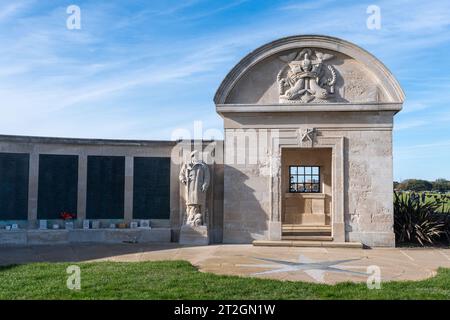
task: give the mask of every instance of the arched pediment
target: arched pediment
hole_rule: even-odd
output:
[[[214,100],[216,105],[232,105],[321,104],[325,103],[336,104],[376,104],[380,103],[402,104],[404,100],[404,93],[398,82],[384,64],[365,50],[349,42],[333,37],[313,35],[300,35],[280,39],[267,44],[255,50],[242,59],[226,76],[216,93]]]

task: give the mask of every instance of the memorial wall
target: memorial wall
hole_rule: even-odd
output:
[[[119,140],[76,139],[11,136],[0,136],[0,243],[22,243],[21,232],[28,232],[25,238],[31,233],[41,231],[39,238],[41,243],[71,241],[88,242],[124,240],[138,238],[142,241],[178,241],[179,231],[183,222],[183,203],[178,176],[184,157],[190,153],[193,146],[192,142]],[[210,200],[210,221],[215,219],[215,226],[211,225],[211,241],[221,242],[221,207]],[[224,180],[216,175],[221,175],[220,164],[215,164],[215,157],[209,156],[211,171],[216,176],[215,181],[219,183]],[[218,193],[222,188],[212,186],[210,197],[222,200],[222,194]],[[121,228],[126,234],[122,237],[112,236],[112,228],[119,232]],[[141,235],[146,228],[158,236]],[[81,236],[80,231],[88,229],[92,232]],[[57,229],[63,235],[58,237]],[[103,233],[95,234],[95,230]],[[204,147],[201,143],[199,149]]]

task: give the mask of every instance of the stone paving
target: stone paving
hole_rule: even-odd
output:
[[[79,245],[29,246],[25,247],[0,247],[0,265],[17,264],[33,262],[86,261],[127,261],[186,260],[198,267],[200,271],[222,274],[296,281],[304,281],[331,284],[344,281],[365,282],[374,269],[368,269],[369,266],[379,266],[382,281],[401,280],[421,280],[435,275],[438,267],[445,267],[450,268],[450,248],[388,248],[366,249],[330,248],[305,248],[255,247],[251,245],[218,245],[191,247],[174,244],[87,244]]]

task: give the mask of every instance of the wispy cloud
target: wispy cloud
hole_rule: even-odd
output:
[[[208,10],[206,10],[202,12],[196,14],[183,17],[182,16],[180,20],[196,20],[215,15],[219,13],[230,9],[250,1],[251,0],[237,0],[233,1],[229,1],[227,4]]]
[[[15,2],[11,2],[9,1],[5,3],[0,3],[0,23],[1,23],[13,17],[22,10],[30,6],[33,2],[34,1],[28,0],[30,1]]]
[[[282,5],[279,9],[281,10],[296,11],[314,10],[323,8],[333,1],[331,0],[318,0],[314,1],[303,1],[299,3],[294,3]]]
[[[247,53],[269,41],[292,34],[325,34],[340,37],[358,44],[373,53],[391,69],[405,89],[407,99],[403,110],[395,118],[395,150],[403,151],[402,157],[420,157],[420,153],[401,149],[414,141],[415,145],[424,145],[426,141],[443,141],[450,138],[449,130],[444,128],[450,120],[450,60],[446,58],[450,45],[450,2],[394,1],[382,0],[375,3],[381,7],[382,30],[370,30],[366,28],[367,4],[356,1],[272,1],[238,0],[225,2],[200,0],[150,2],[144,1],[126,2],[78,1],[82,11],[82,30],[70,31],[65,28],[66,8],[62,2],[15,1],[0,1],[0,125],[2,133],[39,135],[141,138],[170,138],[171,129],[189,127],[193,120],[202,120],[214,127],[220,126],[221,120],[215,113],[212,101],[214,92],[227,72]]]
[[[429,122],[425,120],[415,119],[413,120],[407,121],[403,121],[399,123],[396,123],[394,129],[398,131],[399,130],[403,130],[415,128],[427,125],[429,124]]]

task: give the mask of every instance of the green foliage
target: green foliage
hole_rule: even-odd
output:
[[[450,243],[450,210],[448,210],[448,211],[440,215],[441,218],[444,225],[444,233],[441,237],[442,241],[445,242]]]
[[[446,194],[440,194],[442,195],[436,194],[428,196],[427,197],[427,201],[432,201],[436,202],[439,207],[437,211],[437,212],[446,214],[450,214],[450,195]]]
[[[438,215],[440,219],[444,225],[444,233],[441,238],[443,242],[446,242],[450,244],[450,196],[448,195],[443,195],[437,202],[441,205],[439,210]]]
[[[427,202],[415,201],[408,195],[399,195],[398,193],[394,193],[394,229],[396,236],[396,241],[399,243],[417,243],[421,245],[429,244],[432,245],[438,241],[445,232],[445,224],[439,216],[435,213],[442,203],[433,201]]]
[[[397,186],[398,191],[399,190],[403,190],[420,191],[431,191],[433,186],[431,182],[425,180],[415,179],[408,179],[403,181]]]
[[[232,299],[236,300],[255,299],[446,299],[450,299],[450,269],[439,269],[437,276],[421,281],[405,281],[383,282],[381,290],[370,290],[365,283],[343,283],[332,285],[231,276],[226,276],[200,272],[187,261],[148,261],[146,262],[110,262],[76,263],[81,269],[81,290],[69,290],[66,286],[67,277],[66,268],[73,263],[35,263],[0,267],[0,299],[142,299]]]
[[[440,179],[438,179],[433,182],[432,183],[432,189],[441,192],[446,192],[450,190],[450,181],[442,178]]]
[[[416,179],[408,179],[401,182],[394,181],[394,189],[404,191],[432,191],[430,190],[437,191],[443,193],[450,191],[450,181],[443,178],[441,178],[431,182],[426,180]]]

